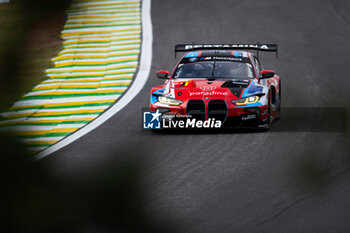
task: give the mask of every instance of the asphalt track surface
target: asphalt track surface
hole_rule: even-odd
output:
[[[282,78],[283,108],[294,107],[347,107],[350,103],[350,80],[348,76],[350,25],[349,2],[345,0],[286,1],[274,0],[248,1],[152,0],[152,13],[154,43],[151,75],[145,87],[130,104],[96,129],[64,148],[40,161],[54,164],[57,174],[80,180],[87,174],[119,158],[134,157],[143,165],[145,173],[145,185],[144,194],[149,206],[152,210],[150,214],[162,221],[176,222],[180,232],[221,232],[350,232],[350,188],[349,137],[345,132],[318,132],[275,130],[283,119],[277,121],[270,132],[237,131],[226,133],[199,133],[193,132],[156,134],[141,130],[141,108],[148,106],[151,86],[162,84],[155,77],[155,71],[161,69],[171,70],[176,62],[173,51],[175,43],[196,43],[265,42],[279,43],[279,56],[277,61],[272,54],[261,56],[265,68],[274,68]],[[307,166],[318,175],[311,179],[301,171]]]

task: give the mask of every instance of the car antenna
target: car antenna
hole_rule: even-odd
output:
[[[261,43],[257,42],[257,57],[259,61],[259,52],[260,44]]]

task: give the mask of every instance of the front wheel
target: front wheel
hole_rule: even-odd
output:
[[[268,116],[267,118],[259,128],[260,129],[264,131],[266,131],[270,128],[271,124],[271,92],[269,92],[268,97]]]

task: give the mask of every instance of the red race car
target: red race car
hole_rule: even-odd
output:
[[[280,77],[272,70],[264,70],[258,58],[259,51],[277,52],[277,44],[261,44],[222,44],[218,45],[208,44],[181,44],[175,46],[175,52],[187,52],[180,60],[172,73],[165,71],[157,71],[157,77],[166,81],[163,85],[153,87],[151,91],[150,111],[162,114],[163,122],[162,128],[169,128],[178,126],[199,128],[206,124],[209,127],[217,126],[222,127],[251,127],[263,129],[268,129],[272,121],[279,117],[281,102],[281,84]],[[178,116],[189,117],[188,122],[179,125],[168,122]],[[246,51],[255,50],[257,55]],[[198,125],[196,121],[201,121]]]

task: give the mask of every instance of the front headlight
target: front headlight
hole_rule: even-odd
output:
[[[183,101],[167,97],[163,96],[159,96],[158,99],[158,100],[161,104],[174,105],[179,105],[183,103]]]
[[[231,103],[237,105],[241,105],[252,104],[258,102],[260,98],[259,96],[250,96],[250,97],[239,99],[231,101]]]

